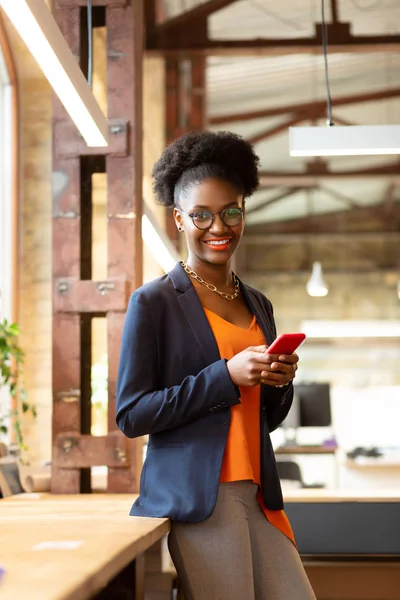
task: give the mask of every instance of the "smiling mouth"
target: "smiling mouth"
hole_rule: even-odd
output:
[[[231,242],[231,238],[223,238],[225,239],[215,240],[208,240],[204,242],[207,245],[214,250],[226,250],[229,246]]]

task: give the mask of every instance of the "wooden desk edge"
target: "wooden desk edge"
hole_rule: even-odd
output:
[[[341,567],[347,568],[358,567],[365,567],[367,563],[370,568],[378,568],[383,567],[399,569],[400,565],[400,555],[373,555],[369,554],[363,555],[358,554],[356,555],[332,555],[316,554],[312,555],[308,554],[301,554],[301,559],[305,567],[330,567],[334,568]]]
[[[335,455],[339,448],[335,448],[326,446],[281,446],[274,449],[274,453],[279,455],[286,454],[288,455],[292,454],[294,455],[299,454],[297,455],[305,454],[303,455],[312,454],[318,454]]]
[[[158,524],[154,530],[145,535],[138,541],[133,541],[120,552],[114,555],[107,563],[102,566],[101,572],[97,571],[89,575],[86,580],[82,582],[82,585],[75,588],[70,595],[65,596],[64,600],[85,600],[88,598],[87,593],[87,585],[90,585],[91,594],[96,594],[102,591],[124,568],[135,560],[158,541],[164,537],[170,530],[170,521],[166,518],[165,521]]]
[[[127,566],[132,563],[148,549],[167,534],[171,527],[171,521],[167,518],[152,518],[144,517],[147,521],[154,521],[154,526],[150,530],[141,534],[139,538],[129,540],[117,549],[98,565],[89,569],[84,579],[66,586],[60,597],[64,600],[85,600],[100,592]],[[38,495],[21,494],[3,500],[5,504],[26,509],[26,505],[38,506],[42,505],[49,506],[55,501],[59,500],[62,504],[67,503],[73,505],[78,502],[84,505],[92,501],[110,500],[114,497],[124,502],[132,500],[132,495],[113,495],[109,494],[95,495],[62,495],[42,494]],[[129,506],[127,504],[126,522],[143,518],[129,516],[128,511]]]
[[[360,495],[360,496],[348,494],[323,494],[319,495],[314,493],[310,495],[292,492],[290,493],[284,494],[284,504],[293,503],[340,503],[344,502],[349,503],[400,503],[400,496],[390,495],[376,495],[366,496]]]

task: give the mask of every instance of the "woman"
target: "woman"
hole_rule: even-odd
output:
[[[186,263],[180,263],[168,274],[136,290],[130,300],[122,340],[117,397],[117,424],[129,438],[150,434],[147,454],[141,477],[140,495],[131,509],[131,516],[168,517],[172,520],[169,549],[182,584],[185,600],[311,600],[315,598],[296,549],[291,529],[284,513],[280,484],[269,434],[284,420],[290,408],[293,395],[292,381],[297,368],[298,356],[267,355],[266,349],[276,336],[271,304],[263,294],[243,284],[232,272],[232,260],[244,230],[245,201],[258,187],[258,159],[249,143],[232,133],[203,132],[183,136],[167,147],[153,170],[155,193],[160,203],[173,209],[176,226],[186,237],[188,256]]]

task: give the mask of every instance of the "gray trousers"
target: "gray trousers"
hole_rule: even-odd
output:
[[[180,580],[185,600],[316,600],[298,553],[292,542],[283,534],[268,522],[256,498],[257,485],[249,481],[239,481],[220,484],[215,510],[209,519],[200,523],[174,523],[168,539],[169,550]]]

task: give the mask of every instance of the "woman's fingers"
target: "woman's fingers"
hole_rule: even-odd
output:
[[[271,364],[271,370],[274,372],[278,372],[286,374],[290,374],[295,372],[297,369],[297,364],[288,364],[279,362],[275,362]]]
[[[260,383],[262,383],[273,386],[278,385],[285,385],[293,380],[295,376],[296,369],[292,369],[284,373],[265,370],[260,373]]]
[[[272,386],[279,386],[288,384],[294,379],[298,366],[298,355],[295,353],[291,355],[267,355],[263,361],[257,361],[260,369],[260,383]]]

